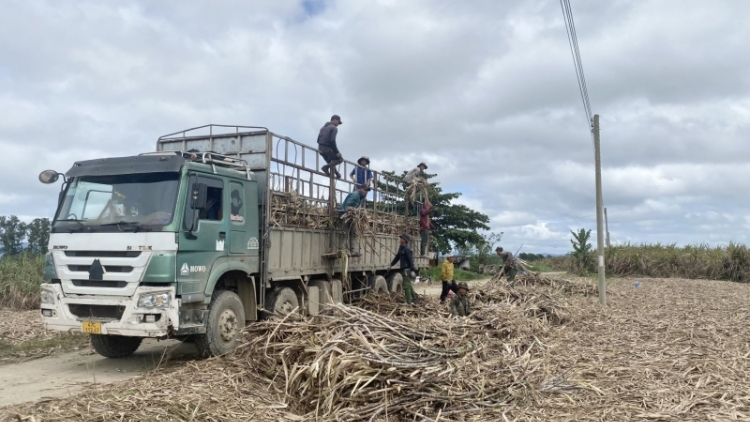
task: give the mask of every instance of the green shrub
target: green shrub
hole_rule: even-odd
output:
[[[607,275],[624,277],[631,276],[665,278],[711,279],[750,282],[750,251],[746,246],[732,243],[726,246],[718,246],[714,247],[704,244],[680,247],[675,244],[666,244],[657,243],[636,245],[626,244],[605,248],[605,267]],[[543,263],[555,269],[576,272],[580,270],[579,262],[572,254],[566,257],[546,259]],[[596,250],[589,253],[589,262],[596,263]],[[592,264],[587,271],[592,272],[597,270]]]
[[[467,281],[487,279],[491,277],[491,275],[477,273],[477,272],[463,270],[455,267],[454,272],[454,279],[458,282],[463,281]],[[422,270],[421,273],[422,276],[429,276],[433,282],[440,282],[440,275],[441,267],[439,264],[438,266],[430,268],[426,270]]]
[[[40,306],[40,285],[43,281],[43,274],[44,256],[37,254],[22,254],[13,256],[7,256],[0,258],[0,306],[7,306],[17,309],[32,309]]]

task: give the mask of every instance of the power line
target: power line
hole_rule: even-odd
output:
[[[560,0],[561,7],[565,24],[574,64],[578,84],[584,109],[587,119],[587,126],[591,128],[593,116],[583,69],[574,21],[571,6],[569,0]]]

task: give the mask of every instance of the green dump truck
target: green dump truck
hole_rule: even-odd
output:
[[[45,263],[41,311],[47,329],[90,333],[94,349],[101,355],[113,358],[128,356],[138,348],[143,338],[192,339],[203,356],[224,354],[237,346],[240,330],[247,323],[271,314],[296,311],[313,316],[329,303],[354,300],[369,291],[401,291],[402,275],[397,269],[388,273],[402,231],[412,236],[412,250],[419,251],[418,222],[392,179],[374,170],[373,188],[364,204],[359,257],[349,257],[338,248],[343,232],[336,207],[355,186],[349,181],[327,177],[320,169],[324,163],[315,149],[261,127],[207,125],[159,137],[156,151],[128,157],[108,158],[76,162],[65,174],[49,170],[39,176],[44,184],[63,179]],[[345,162],[339,168],[347,175],[357,164]],[[427,267],[427,259],[415,256],[416,267]]]

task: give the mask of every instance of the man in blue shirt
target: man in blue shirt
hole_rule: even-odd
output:
[[[365,199],[370,188],[366,186],[360,185],[357,190],[348,194],[338,210],[341,219],[348,209],[353,208],[357,208]],[[356,230],[356,222],[353,220],[344,221],[344,242],[348,237],[348,249],[351,257],[357,257],[361,256],[359,249],[358,234]],[[347,245],[343,242],[340,242],[340,249],[346,249]]]
[[[350,177],[355,184],[355,188],[360,185],[364,185],[369,187],[373,178],[373,173],[367,168],[370,163],[369,157],[363,156],[356,162],[362,167],[357,167],[350,172]]]

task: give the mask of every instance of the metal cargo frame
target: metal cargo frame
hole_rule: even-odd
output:
[[[212,152],[245,161],[258,183],[258,198],[263,245],[261,261],[263,277],[268,281],[291,280],[325,275],[329,279],[342,270],[343,264],[336,254],[339,230],[293,227],[271,223],[271,205],[273,194],[294,194],[326,210],[329,217],[335,216],[336,208],[355,187],[347,175],[359,165],[349,160],[337,166],[343,175],[342,179],[325,176],[321,169],[325,163],[318,150],[287,137],[276,134],[264,127],[219,125],[212,124],[188,129],[160,137],[157,142],[157,151]],[[361,257],[348,259],[348,272],[372,272],[388,269],[399,244],[397,235],[377,234],[360,236]],[[395,216],[399,214],[399,205],[405,198],[387,182],[388,176],[378,171],[370,169],[373,174],[373,186],[365,205],[375,213]],[[428,259],[419,257],[414,259],[417,267],[427,267]],[[420,238],[412,236],[411,248],[415,251],[419,250]],[[410,217],[414,228],[412,233],[418,233],[418,220]]]

